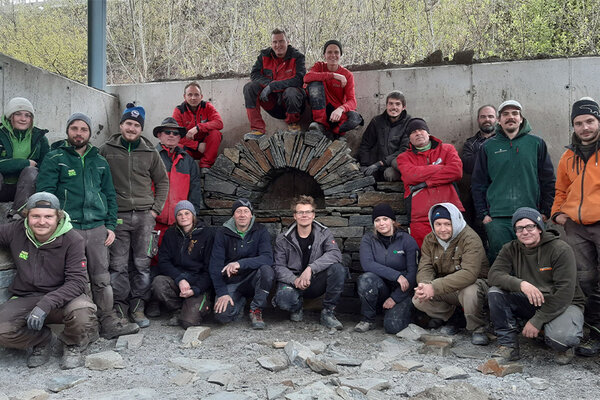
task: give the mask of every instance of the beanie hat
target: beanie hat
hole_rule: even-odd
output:
[[[69,127],[73,122],[78,120],[82,121],[87,124],[88,127],[91,133],[91,120],[86,114],[80,113],[74,113],[68,118],[67,123],[67,132]]]
[[[144,128],[145,112],[144,108],[140,106],[137,106],[133,103],[128,103],[120,121],[120,124],[129,119],[136,121],[141,125],[142,129]]]
[[[27,111],[34,115],[34,109],[30,101],[25,98],[19,97],[15,97],[8,102],[5,107],[4,114],[6,118],[10,118],[11,115],[18,111]]]
[[[167,117],[160,123],[162,124],[158,126],[153,129],[153,134],[156,138],[158,134],[159,133],[167,129],[168,128],[176,129],[179,133],[180,137],[182,137],[182,138],[186,135],[187,131],[184,127],[181,127],[173,117]]]
[[[340,55],[343,55],[343,51],[342,46],[340,41],[333,39],[334,40],[329,40],[324,44],[323,49],[323,54],[325,54],[326,50],[329,45],[335,45],[339,48],[340,52]]]
[[[589,97],[583,97],[574,103],[572,107],[571,117],[571,121],[572,125],[574,120],[577,116],[584,115],[592,115],[600,121],[600,109],[598,103]]]
[[[30,196],[26,204],[26,209],[41,208],[48,208],[53,209],[60,210],[60,203],[57,197],[53,194],[46,192],[39,192]]]
[[[236,213],[234,212],[240,207],[245,207],[249,208],[251,212],[253,212],[253,208],[251,203],[248,199],[244,198],[240,198],[233,203],[232,209],[232,213]]]
[[[186,210],[190,211],[193,215],[197,215],[194,207],[192,203],[187,200],[180,200],[176,205],[174,211],[175,217],[177,217],[178,212],[182,210]]]
[[[412,118],[408,123],[407,125],[406,132],[408,132],[410,137],[410,134],[416,130],[424,130],[428,132],[429,134],[429,129],[425,121],[421,118]]]
[[[544,222],[540,213],[535,209],[527,207],[522,207],[517,209],[513,215],[511,223],[514,229],[517,222],[525,218],[530,220],[537,224],[539,228],[543,231],[545,230]]]
[[[438,206],[435,206],[431,214],[431,221],[432,225],[437,219],[445,219],[452,220],[451,217],[450,213],[447,208],[441,205],[436,205]]]
[[[504,108],[508,107],[509,106],[517,108],[520,111],[522,111],[522,107],[520,103],[518,101],[514,100],[507,100],[500,104],[500,105],[498,108],[498,115],[499,117]]]
[[[383,216],[387,217],[393,220],[394,221],[396,220],[396,216],[390,205],[386,203],[382,203],[377,205],[373,208],[372,215],[372,221],[374,222],[377,217]]]

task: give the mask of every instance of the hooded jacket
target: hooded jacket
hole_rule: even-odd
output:
[[[481,221],[487,215],[494,217],[511,217],[516,210],[521,207],[530,207],[538,210],[543,214],[549,217],[554,197],[554,189],[555,179],[553,166],[544,140],[530,133],[531,128],[527,120],[523,119],[519,132],[512,140],[505,134],[501,126],[497,124],[495,136],[485,141],[477,157],[472,177],[472,193],[477,216]]]
[[[100,155],[96,147],[90,145],[82,157],[66,140],[61,142],[57,149],[48,153],[40,167],[36,183],[36,190],[52,193],[60,200],[61,208],[69,213],[73,227],[81,230],[91,229],[103,225],[108,229],[114,231],[116,226],[117,214],[116,196],[110,168],[105,158]]]
[[[125,148],[121,141],[122,134],[114,134],[100,149],[100,154],[105,157],[110,166],[117,198],[118,212],[153,210],[157,215],[161,213],[168,194],[169,182],[165,167],[158,153],[150,141],[141,135],[138,147],[132,148]]]
[[[65,212],[65,217],[61,220],[52,236],[44,244],[37,241],[26,220],[18,221],[0,225],[0,245],[9,247],[17,272],[14,280],[9,289],[12,294],[19,297],[36,296],[42,296],[40,300],[36,305],[48,314],[52,310],[61,308],[75,298],[84,293],[88,284],[88,276],[84,242],[81,236],[72,229],[69,216]]]
[[[336,108],[343,107],[344,112],[355,111],[357,106],[355,94],[355,86],[353,74],[347,69],[341,66],[334,72],[329,71],[326,62],[319,62],[315,63],[308,73],[304,77],[304,84],[317,81],[323,82],[325,90],[326,102]],[[347,80],[346,86],[342,86],[341,82],[333,77],[334,73],[343,75]]]
[[[397,303],[401,302],[406,298],[412,296],[416,281],[417,268],[419,255],[419,249],[415,240],[408,234],[400,230],[396,230],[393,235],[393,238],[387,249],[380,239],[377,233],[369,231],[362,238],[360,246],[360,261],[363,271],[373,273],[389,282],[394,284],[395,288],[389,296]],[[402,291],[397,281],[401,275],[405,277],[409,283],[410,287],[407,291]]]
[[[527,248],[518,240],[513,240],[503,246],[489,272],[489,284],[511,292],[521,292],[520,285],[522,281],[526,281],[540,290],[544,297],[544,303],[538,308],[529,322],[538,329],[542,329],[543,325],[553,320],[565,311],[568,306],[572,304],[577,306],[583,310],[585,301],[583,294],[578,283],[576,262],[572,248],[565,242],[559,239],[559,233],[553,230],[549,230],[542,233],[539,244],[532,248]]]
[[[196,111],[192,111],[189,105],[185,101],[174,109],[172,116],[177,121],[178,125],[189,130],[196,126],[198,129],[198,137],[212,130],[220,131],[223,127],[222,118],[214,106],[209,102],[201,101]],[[179,141],[179,146],[183,147],[192,152],[197,153],[198,146],[202,141],[197,140],[197,138],[190,139],[184,137]]]
[[[245,275],[259,268],[263,265],[271,266],[273,263],[273,255],[270,235],[267,229],[264,225],[255,222],[255,217],[253,216],[249,227],[243,238],[237,231],[234,219],[232,217],[222,225],[216,232],[210,260],[210,275],[218,298],[228,294],[227,287],[227,283],[234,283],[242,280]],[[237,262],[241,265],[238,274],[227,279],[222,273],[222,269],[231,262]]]
[[[580,148],[581,142],[577,135],[573,132],[572,141],[563,154],[558,164],[555,190],[555,197],[551,212],[553,220],[559,213],[565,213],[571,219],[577,223],[587,225],[596,223],[600,221],[600,189],[599,142],[596,140],[596,150],[586,162]]]
[[[297,225],[295,221],[285,232],[278,235],[275,242],[274,265],[275,275],[277,281],[289,284],[293,284],[294,280],[303,272],[302,265],[302,252],[295,234]],[[342,258],[341,252],[335,241],[333,235],[329,229],[317,221],[313,221],[312,226],[312,231],[314,238],[308,265],[311,269],[314,275],[325,270],[335,263],[340,263]]]
[[[404,109],[396,122],[391,122],[386,111],[379,115],[374,117],[364,131],[358,153],[358,158],[362,166],[369,166],[379,161],[383,162],[386,167],[391,165],[400,153],[405,151],[409,146],[409,133],[405,132],[408,121],[412,118]]]
[[[20,172],[25,168],[30,166],[29,160],[34,160],[39,166],[49,150],[49,145],[48,140],[45,136],[48,132],[48,130],[35,127],[21,134],[17,132],[16,135],[26,135],[22,140],[26,140],[29,135],[29,155],[25,158],[13,158],[13,150],[14,142],[18,140],[12,127],[8,119],[3,115],[0,124],[0,171],[6,183],[16,183]]]
[[[452,235],[449,241],[444,241],[436,236],[431,220],[433,207],[429,213],[429,220],[433,230],[425,238],[421,250],[421,257],[418,268],[417,283],[432,283],[436,295],[449,293],[464,289],[474,283],[480,277],[482,269],[485,271],[489,265],[483,245],[479,237],[474,230],[467,225],[461,213],[456,206],[450,203],[439,203],[449,211],[452,223]]]
[[[273,92],[281,92],[290,87],[296,87],[301,88],[303,84],[303,78],[306,73],[305,60],[305,56],[289,44],[287,50],[283,58],[278,58],[270,47],[261,51],[251,71],[250,77],[252,81],[257,82],[263,86],[270,85]]]

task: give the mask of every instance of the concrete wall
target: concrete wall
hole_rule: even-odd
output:
[[[69,116],[75,112],[82,112],[90,116],[92,120],[92,143],[97,144],[103,143],[108,134],[118,132],[118,126],[120,111],[119,101],[116,96],[94,89],[82,84],[0,54],[0,106],[3,114],[6,103],[13,97],[25,97],[31,101],[35,109],[34,124],[39,127],[50,130],[47,136],[50,142],[65,138],[65,124]]]
[[[406,95],[409,114],[425,118],[433,134],[461,149],[463,141],[477,130],[475,111],[480,105],[490,103],[497,106],[503,101],[510,98],[518,99],[524,107],[523,115],[529,120],[534,132],[546,139],[555,165],[569,139],[570,125],[570,105],[581,96],[600,98],[600,80],[594,78],[600,68],[600,57],[573,58],[489,63],[484,64],[419,67],[357,72],[355,74],[358,109],[367,123],[375,115],[384,111],[385,94],[394,89],[402,90]],[[249,128],[243,101],[242,89],[248,78],[201,81],[205,99],[210,100],[220,112],[224,122],[224,137],[222,148],[234,145]],[[164,117],[171,115],[173,108],[182,101],[183,88],[187,82],[178,81],[133,85],[112,85],[107,90],[119,96],[122,105],[135,99],[147,109],[146,136],[151,136],[151,128],[159,124]],[[265,115],[268,133],[286,125]],[[349,143],[355,149],[363,129],[349,136]],[[311,120],[307,111],[302,121],[305,128]]]

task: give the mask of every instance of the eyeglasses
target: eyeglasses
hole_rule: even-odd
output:
[[[524,229],[525,230],[530,233],[534,231],[536,229],[537,225],[535,224],[530,224],[528,225],[515,227],[515,232],[518,233],[522,233]]]
[[[180,136],[179,131],[173,130],[164,130],[161,132],[167,135],[178,136]]]
[[[311,210],[307,211],[296,211],[295,214],[303,216],[304,215],[310,215],[314,213],[314,210]]]

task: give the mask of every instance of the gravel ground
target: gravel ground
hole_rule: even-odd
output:
[[[331,332],[318,324],[319,313],[306,311],[304,322],[291,323],[284,313],[268,310],[265,317],[267,329],[263,331],[251,330],[246,320],[222,327],[210,321],[205,325],[211,328],[211,335],[195,348],[184,348],[181,343],[184,329],[166,326],[166,317],[153,320],[149,328],[142,330],[144,337],[142,345],[138,350],[121,350],[125,368],[97,371],[82,367],[67,371],[60,370],[56,355],[46,365],[36,369],[27,369],[25,352],[0,348],[0,400],[3,393],[11,398],[32,389],[47,390],[51,379],[66,376],[84,377],[83,382],[58,393],[48,391],[50,399],[98,399],[103,393],[135,388],[152,389],[154,394],[146,398],[169,399],[204,399],[215,393],[226,391],[245,395],[251,399],[267,399],[267,388],[283,383],[294,383],[288,394],[295,392],[312,383],[320,381],[332,387],[343,378],[377,378],[389,380],[390,388],[368,397],[356,390],[349,390],[339,399],[379,399],[411,397],[431,387],[448,385],[450,381],[445,381],[436,373],[441,367],[460,366],[469,376],[460,380],[476,387],[493,399],[600,399],[600,367],[595,359],[576,358],[570,366],[557,366],[553,360],[553,353],[536,341],[523,341],[522,348],[524,371],[501,378],[482,374],[476,370],[496,347],[494,343],[484,347],[471,346],[468,335],[459,334],[451,355],[445,357],[418,354],[421,343],[408,341],[383,332],[380,320],[376,330],[361,334],[351,330],[357,321],[357,315],[341,315],[345,330]],[[278,354],[285,357],[284,349],[273,349],[273,341],[293,341],[305,344],[311,341],[321,341],[326,345],[325,356],[343,355],[360,360],[367,360],[375,370],[362,367],[338,366],[339,373],[328,376],[319,375],[308,368],[293,366],[278,372],[271,372],[261,367],[256,360],[261,356]],[[213,359],[232,366],[233,381],[224,387],[201,378],[180,387],[171,381],[182,372],[168,361],[175,357]],[[414,360],[425,364],[420,369],[405,373],[390,369],[396,360]],[[85,351],[85,355],[115,349],[116,340],[99,339]],[[548,384],[544,391],[533,388],[526,378],[543,378]],[[119,395],[113,394],[111,399],[141,398],[131,394]],[[319,395],[311,398],[333,398]]]

